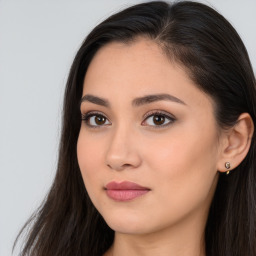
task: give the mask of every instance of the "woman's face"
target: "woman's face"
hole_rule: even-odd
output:
[[[185,72],[180,66],[170,61],[153,41],[141,38],[129,44],[114,42],[107,45],[100,49],[90,64],[84,80],[83,95],[81,106],[81,111],[83,118],[77,146],[78,161],[84,182],[89,195],[93,203],[110,227],[117,232],[136,234],[144,234],[189,223],[196,228],[204,226],[218,178],[217,169],[220,153],[220,144],[217,126],[213,113],[213,105],[211,99],[194,85]]]

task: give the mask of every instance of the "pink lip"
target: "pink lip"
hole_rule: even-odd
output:
[[[111,182],[106,185],[106,192],[108,196],[112,199],[116,201],[129,201],[136,198],[141,196],[145,194],[150,191],[150,189],[139,185],[135,183],[126,181],[120,183],[116,182]]]

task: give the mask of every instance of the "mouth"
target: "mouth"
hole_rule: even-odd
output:
[[[107,184],[105,188],[107,196],[116,201],[130,201],[143,195],[144,195],[150,191],[150,189],[146,187],[144,187],[138,184],[132,182],[126,181],[120,183],[116,182],[111,182]]]

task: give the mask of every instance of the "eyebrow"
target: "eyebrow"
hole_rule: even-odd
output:
[[[162,100],[166,101],[170,101],[186,105],[186,103],[178,98],[169,94],[154,94],[152,95],[148,95],[137,98],[135,98],[132,102],[132,106],[136,107],[154,102],[158,101],[162,101]],[[107,99],[101,98],[90,94],[86,94],[88,95],[83,96],[80,102],[81,105],[83,103],[81,102],[86,102],[86,101],[99,105],[109,108],[110,107],[110,103]]]
[[[106,107],[110,107],[110,105],[109,101],[103,98],[98,97],[90,94],[83,96],[80,102],[80,106],[82,103],[82,102],[86,102],[86,101],[99,105]]]
[[[166,101],[170,101],[178,103],[185,105],[186,105],[183,101],[176,97],[169,94],[156,94],[152,95],[147,95],[142,97],[136,98],[132,101],[132,105],[135,106],[140,106],[146,104],[148,104],[154,102],[163,100]]]

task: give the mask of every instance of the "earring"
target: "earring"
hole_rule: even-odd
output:
[[[225,162],[225,167],[228,171],[226,173],[227,176],[230,172],[228,169],[230,169],[231,165],[230,166],[230,162]]]

